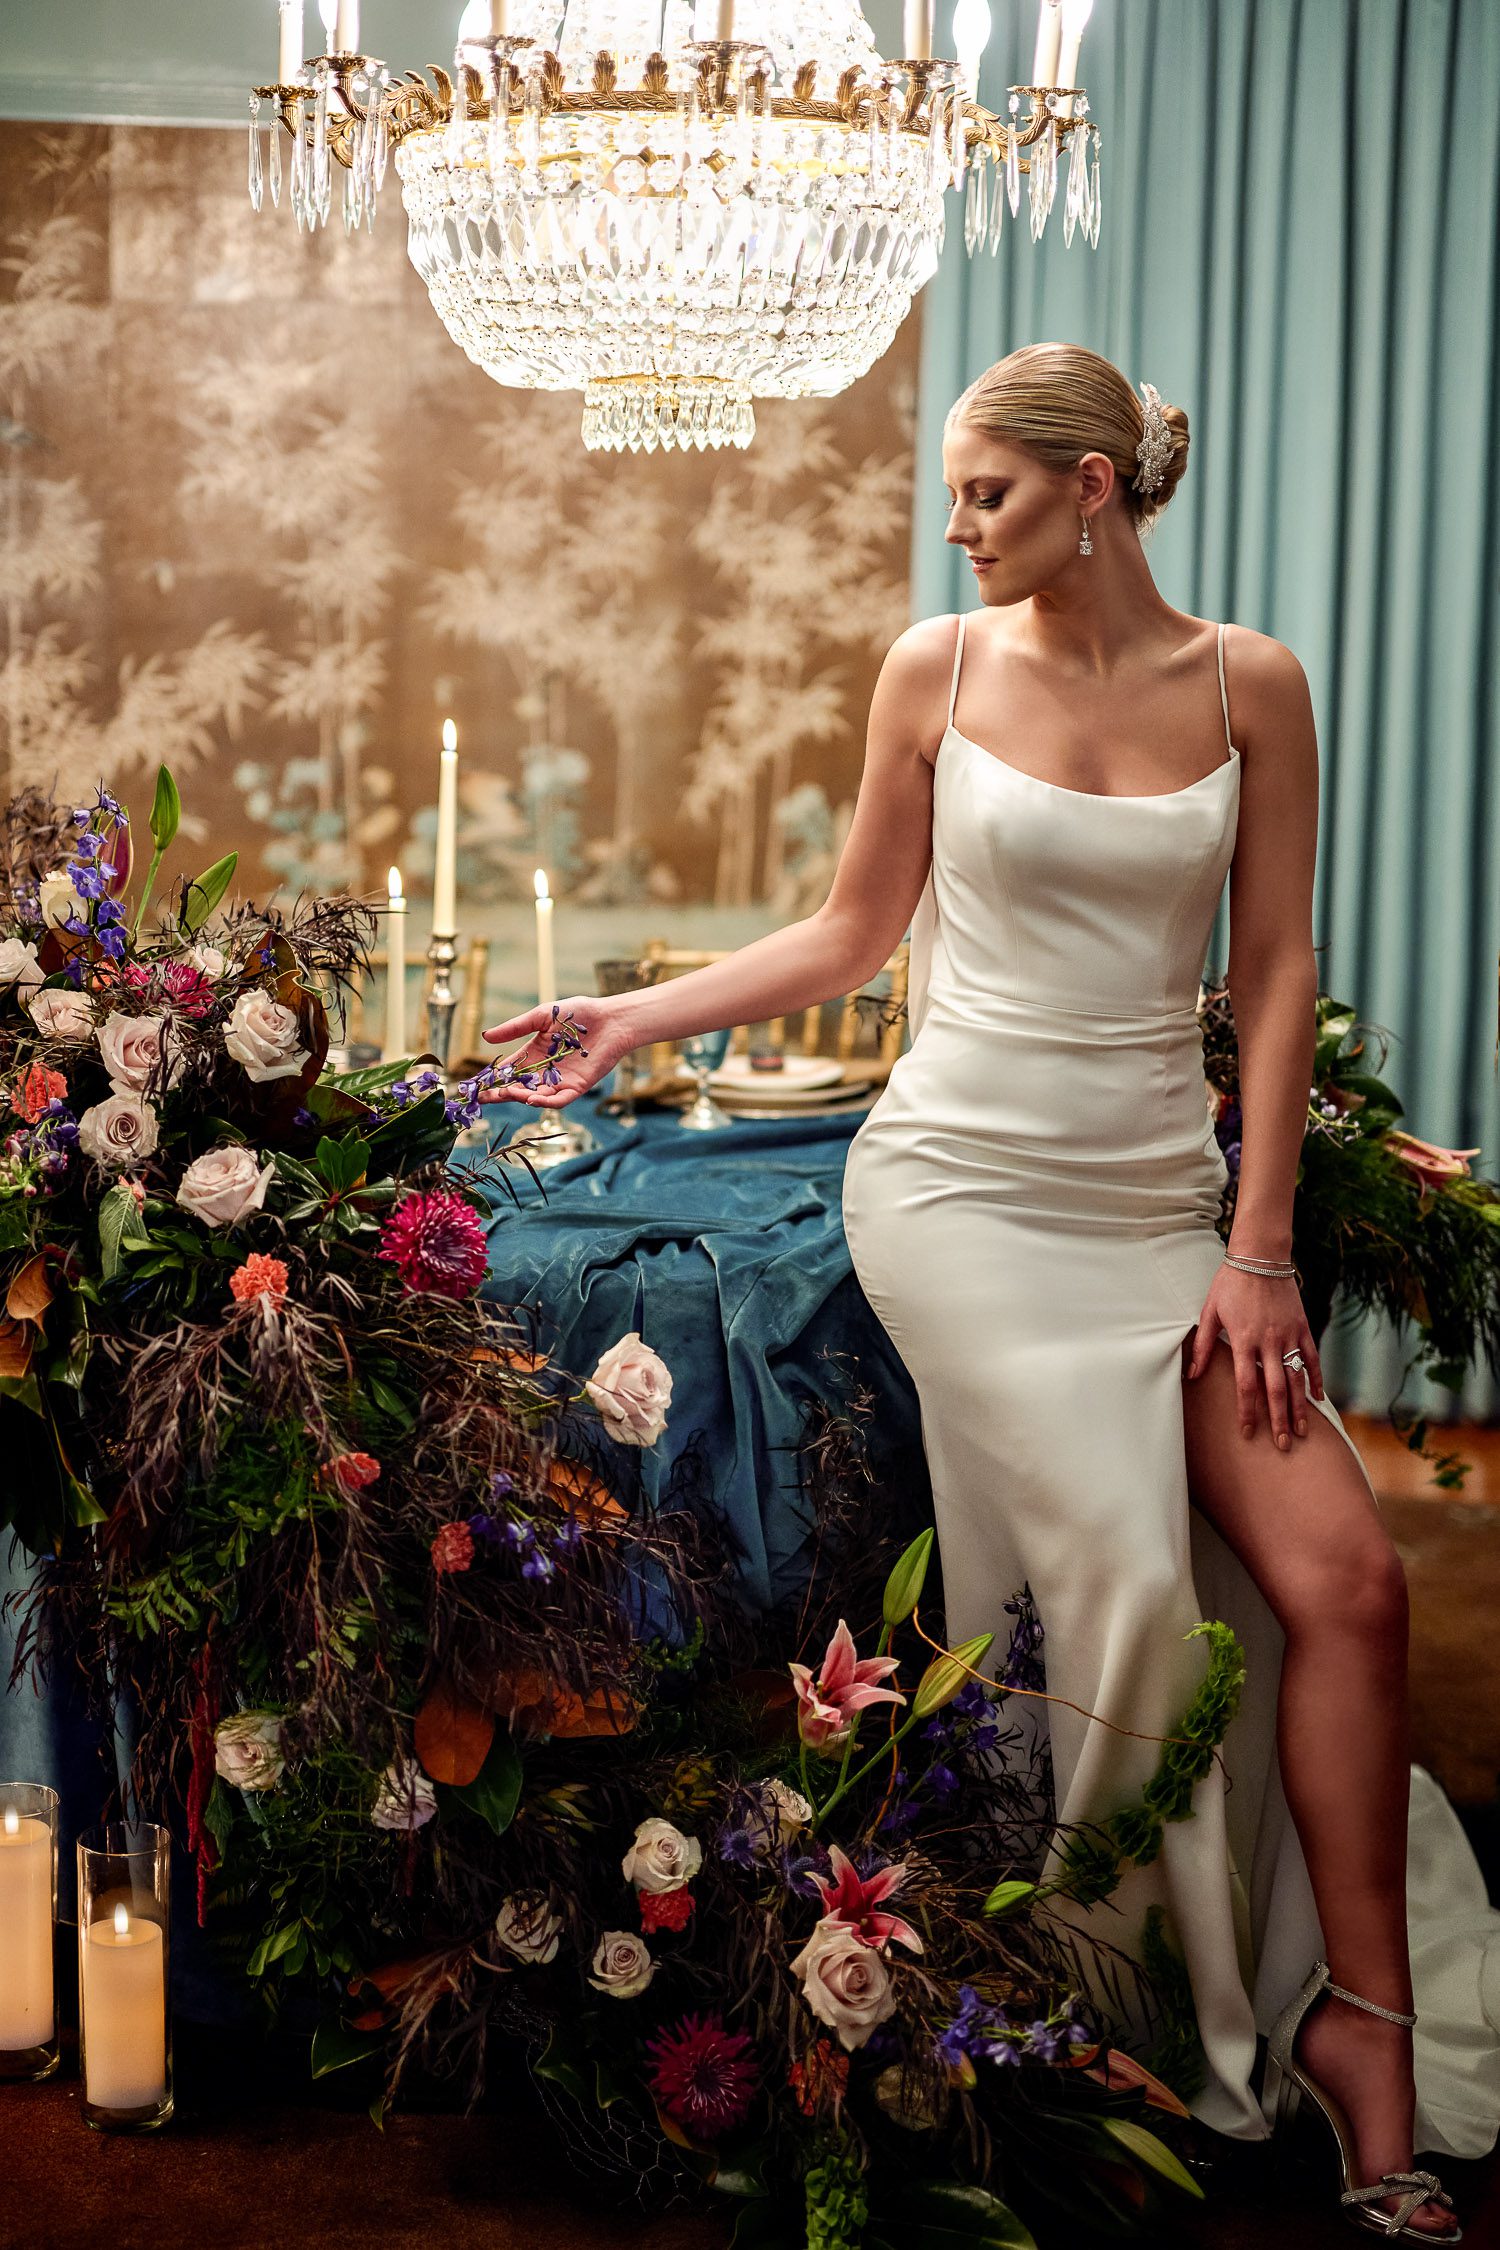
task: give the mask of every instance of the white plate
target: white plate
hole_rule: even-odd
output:
[[[735,1055],[709,1075],[708,1084],[712,1090],[776,1093],[817,1090],[838,1084],[844,1076],[844,1064],[827,1058],[790,1055],[784,1057],[782,1068],[776,1071],[754,1070],[745,1055]]]
[[[832,1101],[851,1104],[860,1096],[872,1091],[873,1081],[865,1080],[841,1081],[837,1088],[783,1089],[779,1096],[771,1095],[759,1100],[749,1094],[721,1088],[719,1095],[720,1104],[734,1114],[769,1114],[778,1110],[818,1109]]]

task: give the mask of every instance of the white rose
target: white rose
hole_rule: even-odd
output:
[[[170,1086],[180,1077],[185,1061],[169,1018],[161,1015],[130,1015],[113,1010],[98,1030],[99,1049],[114,1092],[143,1092],[154,1079],[159,1085]]]
[[[752,1850],[756,1858],[766,1858],[774,1847],[790,1842],[813,1817],[811,1804],[800,1794],[779,1779],[771,1778],[759,1783],[760,1821],[752,1832]]]
[[[803,1983],[804,1999],[814,2015],[834,2030],[846,2051],[863,2047],[877,2026],[895,2011],[896,2001],[885,1962],[878,1951],[865,1943],[852,1928],[824,1919],[790,1966]]]
[[[14,985],[23,1002],[36,992],[45,979],[34,946],[13,937],[0,941],[0,989]]]
[[[76,1043],[86,1040],[92,1035],[94,1024],[92,1005],[86,994],[66,987],[59,987],[39,992],[29,1003],[29,1013],[43,1037]]]
[[[84,1112],[79,1121],[79,1144],[84,1153],[108,1169],[126,1168],[151,1155],[158,1143],[158,1127],[155,1109],[136,1093],[115,1094]]]
[[[227,1052],[243,1065],[249,1079],[258,1083],[297,1075],[308,1060],[308,1050],[299,1044],[299,1025],[295,1013],[258,988],[241,994],[234,1006],[224,1040]]]
[[[416,1765],[398,1754],[384,1773],[371,1815],[372,1823],[382,1829],[394,1832],[414,1832],[433,1818],[437,1810],[436,1794],[427,1778]]]
[[[198,942],[187,951],[186,960],[204,977],[213,983],[222,979],[227,967],[227,957],[221,949],[209,943]]]
[[[655,1816],[639,1823],[633,1844],[622,1860],[623,1875],[640,1891],[663,1893],[682,1888],[702,1867],[702,1843],[681,1833],[667,1820]]]
[[[62,928],[73,915],[87,919],[87,907],[74,888],[70,870],[52,870],[41,878],[39,886],[40,911],[44,925],[50,928]]]
[[[215,1770],[221,1779],[244,1792],[257,1792],[273,1788],[283,1773],[285,1764],[280,1719],[270,1712],[243,1711],[221,1721],[215,1729]]]
[[[594,1952],[588,1980],[596,1989],[622,1999],[638,1996],[651,1981],[657,1965],[643,1939],[635,1932],[607,1931]]]
[[[495,1923],[496,1937],[502,1948],[527,1965],[544,1965],[556,1957],[564,1927],[562,1918],[551,1909],[545,1896],[538,1892],[514,1894],[503,1902]]]
[[[600,1412],[607,1434],[620,1443],[642,1446],[652,1445],[663,1432],[674,1379],[658,1355],[642,1343],[638,1331],[628,1332],[601,1357],[591,1378],[585,1384],[585,1390]]]
[[[256,1153],[243,1145],[229,1144],[209,1151],[192,1161],[185,1170],[176,1195],[176,1202],[210,1227],[232,1227],[242,1223],[252,1212],[260,1210],[275,1168],[271,1162],[262,1167]]]

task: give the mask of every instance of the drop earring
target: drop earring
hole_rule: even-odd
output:
[[[1085,556],[1092,555],[1093,549],[1088,516],[1081,516],[1082,534],[1079,544],[1079,553]]]

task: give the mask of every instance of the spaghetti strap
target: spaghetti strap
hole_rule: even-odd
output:
[[[1226,627],[1224,622],[1220,622],[1217,631],[1218,669],[1221,698],[1226,738],[1229,748],[1234,749],[1231,732],[1224,665],[1225,637]]]
[[[966,613],[959,613],[958,622],[958,630],[947,718],[948,725],[952,727],[954,723],[957,696],[964,646],[964,640],[966,621]]]

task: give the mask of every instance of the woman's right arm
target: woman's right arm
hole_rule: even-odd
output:
[[[930,867],[934,767],[931,752],[941,727],[953,657],[953,619],[940,617],[915,623],[896,640],[883,663],[870,706],[865,760],[855,809],[827,899],[816,911],[704,967],[600,1002],[594,996],[578,996],[558,1005],[576,1017],[585,1035],[597,1024],[600,1068],[575,1062],[549,1100],[571,1100],[631,1050],[656,1041],[773,1019],[858,989],[887,961],[910,924]],[[484,1033],[493,1045],[540,1029],[551,1013],[533,1009]],[[508,1059],[523,1068],[533,1059],[529,1049]]]

